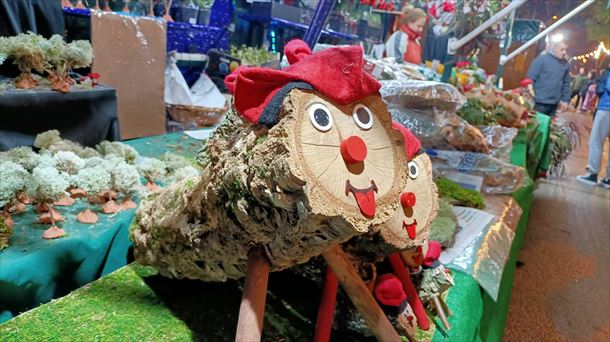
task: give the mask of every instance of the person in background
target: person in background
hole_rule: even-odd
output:
[[[553,38],[548,41],[546,51],[534,59],[528,72],[528,78],[532,83],[528,88],[534,97],[535,101],[534,109],[538,112],[543,113],[550,116],[554,116],[557,110],[563,111],[567,109],[567,104],[570,99],[570,84],[571,78],[569,74],[569,62],[565,59],[567,47],[566,42],[561,39]]]
[[[572,82],[572,86],[571,88],[572,92],[570,98],[573,101],[575,96],[576,97],[575,102],[575,108],[579,108],[581,98],[580,93],[581,90],[587,80],[587,74],[585,68],[581,67],[579,70],[579,72],[574,78]]]
[[[422,64],[422,48],[420,44],[420,40],[427,20],[427,14],[421,9],[409,5],[402,8],[401,23],[400,30],[396,31],[387,39],[385,46],[385,51],[386,57],[395,57],[399,62],[403,61],[415,64]]]
[[[610,63],[602,75],[595,82],[597,94],[599,97],[599,103],[591,131],[589,142],[588,165],[589,173],[585,175],[580,175],[576,177],[578,182],[593,186],[597,185],[599,171],[600,171],[603,148],[606,140],[610,140],[610,76]],[[605,177],[600,183],[601,186],[610,190],[610,163],[608,163]]]
[[[587,79],[580,92],[582,100],[583,98],[582,105],[579,111],[584,112],[593,111],[595,107],[595,104],[597,100],[596,89],[596,85],[595,83],[597,75],[596,71],[593,70],[589,72]]]

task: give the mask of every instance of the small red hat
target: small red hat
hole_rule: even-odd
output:
[[[241,67],[225,78],[225,84],[234,97],[235,108],[242,116],[253,123],[257,123],[264,109],[276,93],[284,86],[291,82],[305,82],[312,86],[317,91],[336,103],[342,105],[348,104],[378,92],[381,85],[371,76],[363,70],[364,61],[362,48],[358,46],[336,47],[313,53],[303,40],[292,40],[285,47],[284,52],[291,65],[282,70],[277,70],[254,67]]]
[[[399,279],[393,274],[388,273],[382,275],[378,278],[376,286],[374,290],[375,296],[379,302],[386,306],[390,306],[399,307],[406,298],[406,295],[404,291],[403,286]]]
[[[420,152],[421,148],[421,144],[419,140],[415,136],[412,132],[401,124],[395,121],[392,121],[392,128],[398,131],[403,135],[405,144],[405,152],[408,160],[412,159]]]

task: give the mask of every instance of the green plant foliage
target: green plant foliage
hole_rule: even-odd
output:
[[[477,126],[485,126],[497,124],[493,114],[486,110],[479,99],[469,98],[466,103],[457,113],[461,117],[465,120],[472,125]]]
[[[572,153],[575,148],[579,145],[580,141],[577,126],[572,122],[552,122],[550,126],[549,135],[549,146],[551,154],[550,159],[549,174],[554,177],[561,177],[565,172],[565,162]]]
[[[259,48],[249,47],[243,45],[240,47],[231,46],[230,53],[235,57],[240,59],[243,65],[261,65],[266,63],[274,59],[274,56],[275,55],[263,48]]]
[[[446,178],[441,177],[435,180],[438,190],[440,198],[441,197],[452,199],[455,204],[458,205],[481,209],[485,208],[485,203],[484,199],[480,193],[476,191],[462,188],[460,185]]]
[[[453,212],[452,206],[448,199],[444,198],[439,198],[439,208],[436,219],[432,223],[429,239],[437,241],[444,247],[448,247],[452,244],[458,227],[457,218]]]

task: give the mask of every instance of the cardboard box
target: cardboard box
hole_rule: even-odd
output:
[[[166,27],[164,22],[153,18],[126,16],[114,13],[97,11],[91,14],[91,31],[94,56],[92,71],[101,75],[100,82],[114,87],[117,93],[121,138],[127,139],[166,133],[166,126],[164,96],[164,76],[166,49]]]

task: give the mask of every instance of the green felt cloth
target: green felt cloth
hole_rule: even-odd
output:
[[[100,220],[94,225],[81,224],[75,220],[76,214],[88,207],[84,201],[78,201],[74,206],[56,208],[67,220],[59,223],[69,236],[53,240],[42,240],[42,232],[51,225],[36,224],[37,216],[30,204],[26,213],[15,215],[14,233],[10,241],[10,247],[0,252],[0,310],[4,319],[10,318],[14,314],[24,311],[55,298],[66,294],[70,291],[92,281],[125,265],[128,248],[131,244],[126,236],[135,210],[123,211],[113,215],[106,215],[99,213],[99,206],[92,206],[93,210],[98,212]]]
[[[513,149],[511,155],[511,162],[516,165],[522,166],[526,168],[531,178],[536,178],[538,170],[547,170],[549,165],[549,158],[548,141],[550,126],[550,117],[544,114],[538,113],[527,126],[519,130],[518,134],[513,141]],[[526,147],[526,160],[519,159],[523,156],[522,149]]]
[[[551,119],[550,117],[542,113],[538,113],[537,117],[540,124],[540,130],[542,137],[543,145],[540,152],[540,162],[539,169],[546,171],[549,169],[550,163],[550,158],[549,139]]]
[[[42,240],[42,233],[49,225],[36,224],[37,218],[32,208],[28,205],[28,211],[14,216],[15,225],[9,248],[0,251],[0,323],[19,313],[67,293],[123,266],[127,263],[127,253],[131,243],[128,238],[128,228],[132,221],[135,210],[124,211],[114,215],[99,214],[100,220],[95,225],[87,225],[76,222],[75,216],[87,206],[84,202],[80,201],[71,207],[57,207],[67,221],[59,223],[69,236],[53,240]],[[133,140],[127,142],[145,156],[160,156],[166,152],[175,153],[193,158],[200,145],[199,141],[180,133]]]

